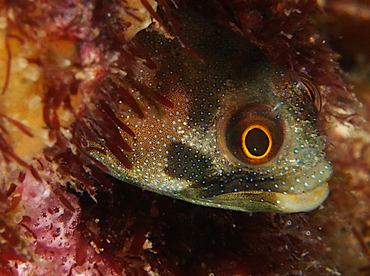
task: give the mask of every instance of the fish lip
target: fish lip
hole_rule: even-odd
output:
[[[289,213],[304,212],[308,212],[313,210],[317,208],[325,201],[328,196],[330,192],[328,182],[326,182],[320,185],[313,189],[299,194],[280,194],[276,195],[278,201],[280,199],[279,209],[283,212]]]
[[[329,195],[329,186],[327,182],[325,182],[311,190],[299,193],[300,194],[287,194],[276,192],[264,192],[258,191],[238,192],[220,195],[207,201],[204,205],[239,211],[250,212],[273,212],[288,213],[309,212],[319,207]],[[237,205],[231,203],[237,201],[245,201]]]

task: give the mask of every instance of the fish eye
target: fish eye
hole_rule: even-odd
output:
[[[316,108],[319,112],[321,109],[321,99],[319,91],[317,88],[311,81],[304,77],[302,77],[298,83],[298,88],[302,91],[303,91],[308,95],[311,100],[315,105]]]
[[[273,141],[272,142],[272,137],[270,132],[265,126],[261,125],[251,125],[246,128],[242,134],[241,141],[243,151],[247,158],[254,159],[263,159],[268,155],[271,150]]]
[[[229,157],[230,161],[248,166],[251,165],[262,165],[267,163],[276,157],[283,143],[285,134],[284,129],[284,124],[279,115],[275,113],[269,108],[262,104],[253,106],[249,106],[236,113],[227,123],[223,133],[224,140],[223,147],[227,156]]]

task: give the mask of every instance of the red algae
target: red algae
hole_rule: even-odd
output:
[[[0,145],[3,179],[0,192],[0,275],[7,275],[250,275],[367,275],[369,271],[369,194],[368,176],[369,166],[369,125],[363,119],[369,116],[342,79],[343,74],[336,60],[337,54],[329,49],[313,23],[319,10],[315,1],[261,1],[255,0],[209,1],[158,1],[158,13],[154,1],[63,1],[41,1],[11,0],[1,4],[0,28],[4,41],[6,74],[2,78],[2,102],[10,105],[0,105]],[[274,62],[310,77],[318,87],[322,98],[321,131],[330,138],[329,156],[335,169],[334,178],[330,181],[331,195],[323,207],[309,214],[251,214],[200,207],[153,194],[122,183],[105,175],[106,168],[87,155],[83,150],[89,142],[103,140],[127,167],[131,166],[124,153],[131,149],[120,136],[120,131],[135,135],[119,118],[127,108],[144,117],[140,104],[129,91],[142,89],[135,80],[135,67],[140,59],[151,71],[156,69],[155,64],[131,46],[130,39],[154,19],[159,22],[170,22],[183,45],[192,53],[178,28],[178,23],[171,11],[173,3],[182,8],[194,9],[209,20],[218,22],[243,35],[259,47]],[[173,103],[158,95],[143,90],[142,95],[159,105],[171,108]],[[25,79],[28,86],[16,86],[16,79]],[[31,76],[19,77],[26,72],[33,72]],[[327,8],[337,7],[331,0]]]

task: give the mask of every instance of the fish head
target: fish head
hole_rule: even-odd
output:
[[[244,38],[223,27],[183,14],[181,30],[190,47],[191,51],[175,38],[170,37],[154,29],[142,30],[133,40],[139,52],[143,52],[155,64],[155,68],[148,68],[142,60],[134,68],[136,79],[122,83],[143,112],[141,117],[131,107],[125,106],[116,116],[136,134],[134,138],[121,130],[122,137],[133,150],[125,153],[133,166],[127,168],[103,141],[89,144],[89,154],[109,169],[109,173],[116,178],[154,192],[200,205],[250,212],[260,211],[291,212],[309,211],[318,207],[325,199],[329,192],[327,180],[331,177],[332,169],[325,156],[325,138],[319,134],[317,123],[320,107],[319,93],[313,83],[306,78],[273,64],[257,48]],[[159,95],[172,103],[173,107],[163,107],[155,101],[153,95]],[[197,59],[193,53],[197,54],[202,60]]]

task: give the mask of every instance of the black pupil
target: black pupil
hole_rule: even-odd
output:
[[[245,144],[248,150],[252,155],[257,156],[261,156],[265,154],[267,150],[269,145],[269,141],[268,137],[265,132],[258,128],[253,128],[255,129],[250,130],[246,136],[245,140]]]

